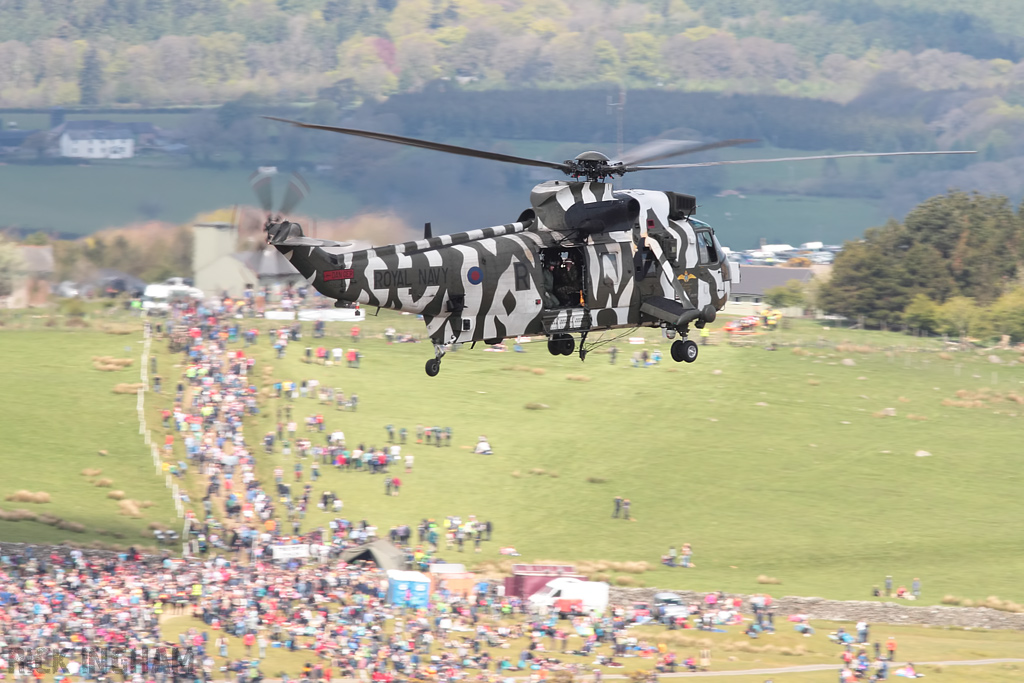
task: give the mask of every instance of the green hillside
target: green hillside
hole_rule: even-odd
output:
[[[374,335],[358,345],[365,357],[361,368],[307,366],[300,361],[302,344],[283,361],[271,361],[270,345],[263,340],[254,353],[280,379],[317,379],[360,396],[358,413],[326,411],[328,429],[343,429],[350,443],[383,444],[386,426],[451,425],[455,435],[453,448],[406,446],[417,457],[414,472],[405,476],[401,497],[384,498],[382,477],[327,469],[314,491],[330,488],[345,501],[345,514],[383,526],[454,514],[475,514],[496,522],[496,541],[470,559],[498,559],[497,546],[513,545],[526,560],[646,560],[655,565],[670,545],[694,544],[697,571],[657,569],[637,577],[649,585],[754,592],[759,574],[779,578],[786,593],[862,599],[888,573],[901,582],[920,575],[933,602],[946,595],[1021,597],[1018,585],[1021,506],[1015,492],[1015,443],[1023,410],[1007,396],[1021,394],[1022,370],[969,354],[941,357],[935,345],[916,351],[903,336],[796,325],[781,337],[809,350],[765,352],[762,339],[749,347],[705,347],[697,364],[631,368],[630,357],[639,347],[620,341],[618,362],[611,366],[606,355],[593,353],[586,362],[549,356],[541,344],[527,344],[523,354],[463,350],[445,357],[439,377],[429,380],[421,369],[429,350],[422,344],[388,345],[376,335],[386,326],[422,334],[414,317],[383,315],[364,324]],[[636,522],[611,520],[611,501],[616,494],[631,498]],[[250,439],[272,430],[281,401],[270,400]],[[277,464],[290,471],[293,455],[260,458],[265,478]],[[307,398],[294,403],[294,420],[324,409]],[[472,455],[471,448],[482,433],[492,441],[495,456]],[[959,407],[963,391],[978,392],[979,407]],[[321,525],[328,517],[313,510],[305,525]],[[525,410],[530,402],[547,404],[548,410]]]
[[[449,425],[456,435],[451,448],[408,444],[417,460],[398,497],[384,498],[382,477],[327,468],[315,491],[330,487],[345,501],[345,514],[383,526],[454,514],[475,514],[495,522],[496,536],[473,561],[499,559],[498,546],[513,545],[525,559],[657,561],[670,545],[693,543],[697,570],[657,568],[632,578],[650,585],[755,592],[759,574],[778,578],[785,593],[861,599],[888,573],[902,583],[920,575],[929,603],[949,593],[978,599],[993,594],[1018,601],[1022,506],[1017,492],[1016,446],[1024,370],[1005,352],[997,366],[986,355],[938,353],[941,346],[890,333],[836,330],[802,322],[780,332],[777,342],[802,345],[765,352],[763,337],[749,346],[709,345],[695,364],[631,368],[630,356],[640,348],[621,341],[615,366],[600,352],[586,360],[550,357],[541,343],[525,344],[525,354],[462,350],[445,358],[440,376],[429,380],[421,368],[430,351],[424,344],[387,344],[378,336],[386,325],[421,335],[421,324],[411,316],[383,315],[365,322],[362,368],[308,366],[300,361],[301,343],[277,362],[264,335],[254,354],[278,379],[315,379],[361,397],[357,413],[326,410],[327,429],[342,429],[351,443],[384,444],[384,426]],[[135,398],[110,393],[114,383],[134,381],[135,370],[107,374],[91,368],[92,355],[139,356],[137,337],[51,331],[8,318],[0,340],[29,375],[9,374],[5,392],[21,397],[1,415],[11,458],[2,496],[23,488],[52,493],[51,505],[2,504],[56,515],[88,526],[87,540],[100,529],[139,539],[143,524],[168,519],[169,499],[134,425]],[[96,467],[130,498],[155,502],[139,522],[119,515],[105,489],[88,484],[81,470]],[[32,522],[0,522],[5,539],[59,539],[70,534]],[[253,445],[273,426],[282,401],[271,399],[247,433]],[[611,501],[616,494],[632,499],[635,522],[611,519]],[[267,481],[275,464],[290,469],[294,457],[277,454],[259,459]],[[324,409],[314,399],[295,401],[293,420]],[[166,384],[178,359],[155,345]],[[495,456],[472,455],[471,448],[482,433],[492,441]],[[40,442],[38,430],[57,414],[65,425]],[[337,324],[328,343],[349,347],[347,325]],[[165,397],[147,396],[152,427]],[[305,525],[324,525],[328,517],[314,510]],[[647,350],[668,350],[649,336]],[[545,410],[526,410],[526,403],[544,403]]]

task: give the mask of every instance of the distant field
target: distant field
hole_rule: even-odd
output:
[[[70,166],[0,165],[0,185],[5,191],[4,224],[31,230],[40,229],[85,235],[100,229],[138,222],[150,216],[173,222],[185,222],[200,213],[238,203],[254,204],[246,169],[217,170],[192,167],[187,159],[162,156]],[[760,241],[797,243],[816,240],[838,243],[861,236],[866,228],[879,225],[889,218],[880,200],[808,197],[795,194],[800,182],[821,176],[824,161],[636,174],[615,181],[616,187],[636,187],[697,193],[700,206],[697,216],[719,229],[722,242],[735,250],[755,247]],[[382,187],[378,196],[364,197],[340,189],[330,181],[310,175],[313,194],[303,205],[303,211],[319,219],[349,217],[370,204],[387,205],[387,189]],[[498,141],[502,151],[543,159],[562,159],[594,147],[613,154],[615,144],[573,143],[556,144],[542,141]],[[845,177],[870,176],[881,181],[893,175],[895,165],[866,160],[840,161],[839,172]],[[727,159],[806,155],[811,153],[762,146],[719,150],[699,158]],[[720,198],[696,188],[709,171],[722,188],[775,187],[781,194]],[[513,189],[501,189],[492,205],[525,206],[531,184],[554,176],[535,172]],[[180,115],[168,114],[136,117],[170,126]],[[405,208],[412,223],[431,217],[426,206],[422,214]],[[486,225],[508,219],[503,215],[486,216]],[[482,141],[455,140],[459,143],[490,146]],[[448,189],[454,202],[461,188],[454,186]],[[421,153],[414,158],[426,164],[430,157]],[[475,194],[468,201],[479,204],[480,197]],[[132,118],[127,113],[106,118]]]
[[[147,214],[152,208],[157,219],[178,223],[189,221],[200,213],[235,204],[256,204],[248,183],[248,173],[241,169],[224,171],[186,167],[155,167],[107,162],[80,166],[46,166],[0,165],[0,183],[4,198],[4,224],[32,230],[38,229],[85,235],[100,229],[147,220]],[[354,214],[359,204],[355,198],[330,186],[314,176],[308,176],[313,193],[302,206],[303,213],[320,218],[333,218]],[[282,182],[278,192],[278,202],[284,187]]]
[[[749,349],[719,345],[703,349],[697,364],[630,368],[629,356],[640,348],[620,341],[618,364],[595,352],[586,361],[550,357],[541,343],[528,344],[524,354],[463,350],[445,357],[439,377],[427,379],[421,367],[431,352],[426,344],[387,345],[376,336],[358,344],[365,357],[362,369],[311,367],[300,362],[302,344],[275,362],[265,335],[254,353],[280,379],[316,379],[360,396],[358,413],[326,411],[328,429],[343,429],[351,444],[383,444],[387,423],[414,431],[417,424],[454,427],[453,448],[407,445],[417,461],[398,498],[383,497],[383,477],[327,470],[314,492],[329,488],[344,498],[346,516],[369,519],[383,528],[428,517],[474,514],[496,522],[496,539],[480,554],[441,553],[448,559],[497,559],[499,545],[516,546],[524,560],[646,560],[657,568],[633,578],[653,586],[752,592],[765,589],[755,579],[762,574],[780,579],[772,592],[860,599],[891,573],[899,585],[921,576],[927,602],[937,602],[944,594],[1024,600],[1018,580],[1024,561],[1019,549],[1024,503],[1019,495],[1018,442],[1024,408],[1013,401],[983,402],[981,409],[942,405],[960,389],[1024,393],[1022,366],[990,363],[984,356],[958,354],[948,361],[939,357],[934,339],[915,352],[913,338],[888,333],[835,330],[802,323],[780,336],[811,348],[810,355],[764,350],[765,338]],[[659,568],[658,556],[685,541],[694,544],[697,570]],[[412,317],[382,314],[363,325],[377,335],[387,325],[422,335],[422,325]],[[272,399],[249,433],[253,441],[274,427],[276,411],[287,403]],[[636,522],[610,519],[613,496],[630,497]],[[276,464],[291,472],[292,459],[279,454],[259,459],[266,480]],[[494,456],[472,455],[471,447],[485,433],[497,450]],[[323,409],[314,400],[296,402],[294,420]],[[846,341],[875,348],[869,353],[833,348]],[[306,526],[325,524],[328,516],[312,511]],[[530,401],[549,405],[547,410],[525,410]],[[875,417],[889,407],[897,417]]]
[[[878,202],[855,199],[810,197],[777,195],[750,195],[743,198],[733,196],[721,197],[711,196],[701,197],[696,217],[712,225],[721,243],[735,250],[757,248],[762,238],[768,243],[787,243],[795,245],[811,241],[822,241],[828,244],[841,244],[847,240],[860,239],[867,227],[882,225],[888,218]]]

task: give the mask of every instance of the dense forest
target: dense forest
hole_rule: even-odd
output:
[[[473,88],[576,88],[618,82],[629,87],[797,95],[845,102],[861,94],[883,74],[923,90],[967,89],[993,91],[986,112],[1021,105],[1024,49],[1024,6],[989,0],[964,5],[947,0],[580,0],[299,0],[0,0],[0,107],[113,103],[155,105],[224,102],[250,91],[282,101],[311,100],[327,95],[354,101],[414,91],[438,79],[454,79]]]

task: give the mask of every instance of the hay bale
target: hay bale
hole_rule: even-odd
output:
[[[511,472],[511,476],[515,478],[520,478],[521,474],[519,470],[515,470]]]
[[[87,469],[82,470],[80,474],[86,477],[94,477],[102,474],[103,470],[101,469],[85,468]]]
[[[7,496],[5,500],[13,502],[17,502],[43,504],[51,502],[50,494],[44,491],[34,492],[23,489]]]
[[[57,525],[57,528],[75,533],[85,533],[86,527],[80,523],[65,520],[61,520]]]
[[[857,364],[856,363],[853,359],[847,358],[841,360],[841,364],[845,366],[854,366]]]
[[[63,521],[61,518],[44,513],[37,516],[37,521],[38,521],[49,526],[56,526]]]
[[[13,521],[37,521],[37,514],[26,509],[19,508],[11,511],[13,517]]]
[[[948,594],[942,598],[940,602],[943,604],[952,605],[960,605],[962,600],[960,597]]]
[[[124,499],[126,495],[124,491],[120,490],[114,490],[107,493],[107,498],[120,501]]]
[[[156,504],[149,500],[145,500],[138,504],[141,509],[147,509],[154,506]]]
[[[113,484],[113,480],[108,478],[103,478],[96,481],[94,485],[97,487],[105,488],[109,488]]]
[[[762,574],[757,577],[757,581],[759,584],[774,585],[778,585],[782,582],[777,578]]]
[[[118,502],[121,515],[137,518],[141,517],[141,513],[136,501],[125,499]]]
[[[634,586],[637,584],[637,580],[633,576],[621,575],[615,578],[614,583],[619,586]]]

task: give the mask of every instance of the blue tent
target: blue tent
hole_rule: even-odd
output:
[[[419,572],[395,570],[387,571],[388,581],[387,601],[391,604],[407,607],[422,608],[427,608],[429,602],[430,580],[427,576]]]

